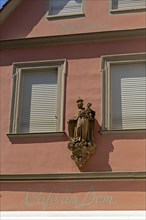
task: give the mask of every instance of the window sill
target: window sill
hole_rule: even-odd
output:
[[[65,135],[65,132],[46,132],[42,133],[14,133],[16,134],[12,133],[7,134],[7,135],[9,139],[24,138],[41,138],[56,137],[60,137]]]
[[[110,13],[114,13],[112,14],[117,13],[131,13],[144,12],[146,11],[146,7],[141,7],[143,8],[134,8],[120,9],[112,9],[111,8]]]
[[[146,129],[129,129],[125,130],[102,130],[99,132],[103,135],[114,135],[118,134],[123,135],[121,134],[126,135],[132,134],[130,135],[141,134],[145,134],[146,136]]]
[[[55,15],[48,15],[45,17],[49,20],[65,19],[68,18],[66,19],[70,18],[81,17],[85,17],[85,13],[81,12],[80,13],[70,14]]]

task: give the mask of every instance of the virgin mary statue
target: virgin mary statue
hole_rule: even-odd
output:
[[[92,104],[90,103],[88,103],[86,109],[83,106],[83,99],[79,98],[77,101],[77,104],[78,110],[74,118],[69,120],[68,123],[69,136],[70,140],[68,146],[68,147],[72,152],[71,158],[72,156],[72,158],[76,163],[78,167],[82,168],[95,150],[94,135],[94,126],[95,118],[94,120],[95,114],[95,113],[91,108]]]

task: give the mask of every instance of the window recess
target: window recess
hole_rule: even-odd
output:
[[[46,61],[23,63],[15,63],[13,66],[13,87],[12,104],[11,111],[10,134],[30,134],[52,132],[62,132],[63,130],[64,94],[65,68],[66,60],[61,60],[59,61]]]
[[[112,0],[112,3],[111,10],[116,11],[124,11],[131,10],[129,11],[136,10],[145,10],[146,8],[146,0]]]
[[[56,0],[49,0],[49,5],[48,18],[58,17],[71,16],[77,15],[84,14],[84,1],[86,0],[58,0],[60,1]]]
[[[103,104],[103,124],[102,129],[109,131],[116,131],[141,130],[146,129],[146,65],[145,54],[130,54],[128,55],[106,56],[102,58],[102,69],[104,69],[103,74],[103,91],[104,95]]]

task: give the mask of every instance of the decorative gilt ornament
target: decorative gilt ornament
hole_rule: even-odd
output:
[[[72,151],[71,157],[79,168],[83,168],[91,156],[95,151],[96,147],[94,139],[94,135],[95,111],[94,112],[91,108],[92,104],[90,103],[88,103],[86,109],[83,106],[83,99],[79,98],[78,97],[77,103],[78,111],[76,115],[73,119],[69,119],[68,124],[69,136],[70,140],[68,144],[68,148]]]

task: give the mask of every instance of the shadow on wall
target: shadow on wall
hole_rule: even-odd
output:
[[[114,151],[114,146],[113,142],[116,140],[121,140],[121,141],[126,139],[131,140],[129,139],[133,140],[133,138],[136,140],[140,140],[145,139],[145,134],[143,134],[136,136],[131,135],[131,136],[122,134],[124,135],[121,136],[120,134],[112,135],[101,135],[100,132],[101,128],[98,122],[96,121],[94,122],[96,123],[95,126],[96,130],[95,134],[96,140],[96,152],[94,153],[86,164],[84,168],[79,171],[84,172],[112,172],[112,168],[110,164],[110,156]]]
[[[2,25],[1,30],[1,38],[6,38],[13,39],[24,38],[28,36],[32,30],[36,27],[43,17],[44,17],[44,20],[46,20],[49,12],[49,1],[47,0],[41,1],[43,0],[35,0],[35,2],[30,0],[31,1],[22,1],[20,5],[10,14],[9,19],[5,20],[4,25]],[[52,14],[50,11],[50,15],[56,15],[60,14],[61,10],[65,7],[66,7],[69,2],[69,0],[62,0],[60,1],[57,0],[57,3],[60,2],[60,3],[59,7],[56,7],[55,4],[53,6],[54,10],[52,10]],[[82,1],[80,0],[74,0],[75,3],[79,3]],[[33,9],[35,6],[35,10]]]
[[[141,52],[145,52],[145,39],[141,40],[130,39],[128,42],[128,40],[114,41],[114,44],[109,41],[110,42],[93,42],[91,43],[73,44],[53,45],[33,47],[32,49],[29,45],[29,47],[22,47],[8,50],[4,50],[2,55],[1,58],[1,66],[6,66],[11,65],[15,62],[25,62],[32,61],[49,60],[66,59],[69,61],[83,59],[84,59],[86,63],[86,59],[100,59],[102,56],[116,54],[121,54]],[[120,46],[119,48],[119,44],[120,42]]]
[[[96,152],[94,153],[86,164],[84,168],[80,169],[80,172],[112,172],[112,168],[110,164],[110,155],[114,152],[114,148],[113,141],[121,139],[119,140],[132,139],[133,141],[133,136],[122,135],[122,137],[120,134],[116,135],[101,135],[100,132],[101,128],[97,120],[95,120],[95,133],[96,141],[95,139],[96,145]],[[43,143],[60,142],[64,142],[64,144],[66,147],[66,151],[70,152],[70,155],[72,154],[68,148],[68,144],[69,140],[68,133],[64,133],[64,135],[57,138],[48,137],[44,138],[27,138],[19,139],[17,138],[12,140],[11,142],[14,144],[23,144],[25,145],[27,143]],[[138,137],[134,137],[136,139],[145,139],[145,134],[141,135],[136,136]],[[70,156],[69,156],[70,162],[76,166],[76,164],[72,160]]]
[[[30,0],[31,1],[22,1],[20,5],[10,14],[9,19],[5,20],[4,24],[1,29],[1,37],[2,39],[4,35],[4,39],[7,35],[7,33],[8,33],[12,34],[8,37],[10,38],[25,38],[31,31],[31,30],[35,28],[35,27],[41,19],[48,11],[49,6],[48,1],[45,0],[45,4],[42,4],[42,0],[36,0],[35,2]],[[33,9],[34,7],[35,5],[35,10]],[[17,35],[16,33],[17,31]]]
[[[81,169],[81,172],[93,172],[108,171],[112,171],[112,169],[109,163],[109,162],[110,152],[111,154],[114,150],[114,147],[112,143],[113,139],[113,137],[106,136],[104,137],[99,133],[101,129],[101,127],[98,122],[99,121],[95,120],[95,135],[96,147],[96,151],[91,157],[83,169]]]
[[[130,192],[134,191],[145,192],[145,185],[144,181],[139,182],[135,181],[134,182],[130,180],[125,181],[125,180],[121,181],[113,180],[105,180],[103,185],[103,181],[85,181],[77,180],[75,181],[65,181],[59,182],[55,181],[45,182],[3,182],[1,185],[1,191],[5,191],[7,192],[12,191],[19,192],[31,192],[29,193],[35,192],[39,192],[40,194],[44,192],[57,193],[63,194],[83,192],[95,192],[95,191],[99,192],[103,192],[114,191],[112,192],[121,191],[130,191]],[[37,195],[33,194],[33,198],[37,198]]]

